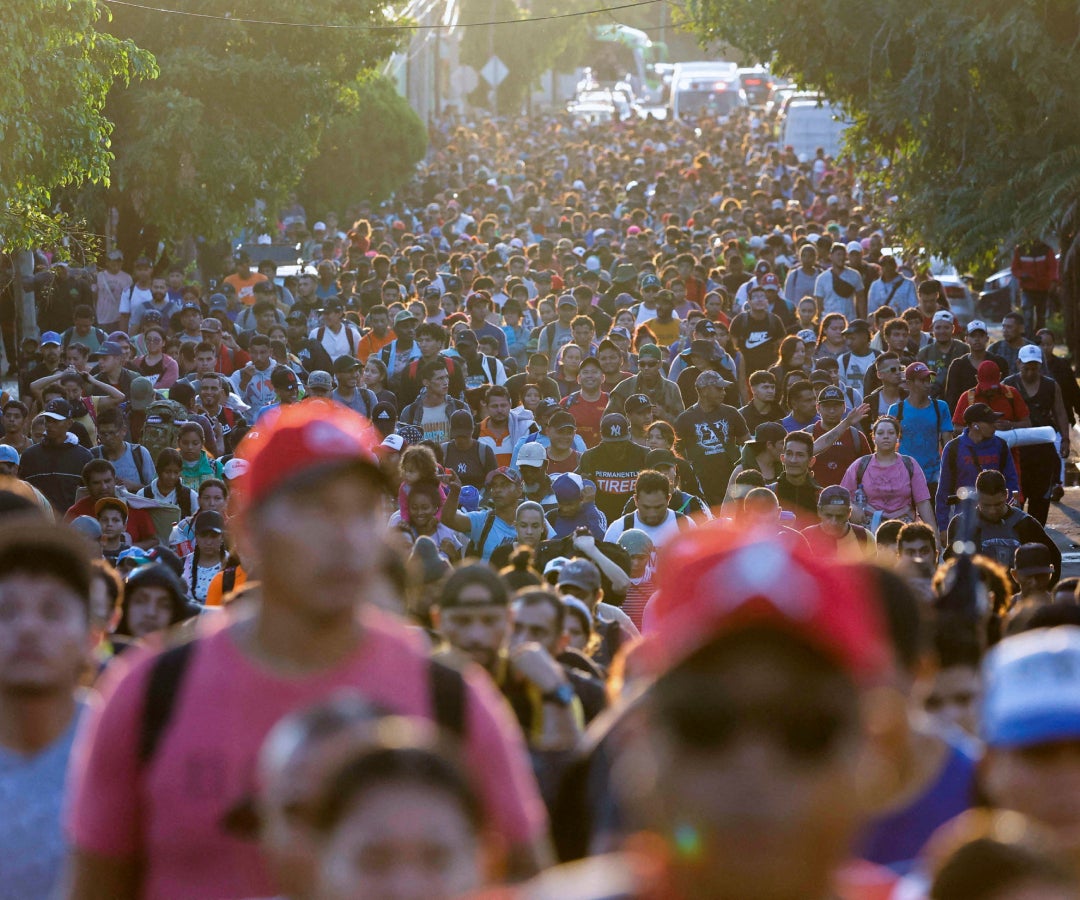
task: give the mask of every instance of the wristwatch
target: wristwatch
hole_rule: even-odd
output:
[[[554,689],[541,695],[541,698],[544,703],[552,703],[564,707],[570,706],[576,695],[573,686],[568,682],[563,682]]]

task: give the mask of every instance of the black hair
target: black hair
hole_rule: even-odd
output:
[[[457,567],[443,587],[439,600],[439,605],[444,608],[456,605],[461,591],[473,584],[478,584],[488,589],[492,604],[506,606],[509,602],[509,594],[506,584],[487,563],[472,563]]]
[[[916,596],[904,579],[894,572],[879,566],[865,565],[863,569],[874,582],[873,594],[878,600],[887,628],[888,637],[897,663],[910,675],[915,672],[927,642],[924,620]]]
[[[995,495],[1002,494],[1007,492],[1007,485],[1004,477],[1002,473],[994,469],[987,469],[980,472],[976,479],[975,487],[977,492],[990,495]]]
[[[640,472],[635,483],[634,496],[649,493],[661,492],[670,497],[672,489],[669,479],[662,473],[654,469],[645,469]]]
[[[554,626],[556,636],[561,635],[564,629],[566,608],[561,598],[554,591],[542,588],[529,588],[518,591],[512,598],[512,603],[520,603],[527,607],[547,605],[553,610],[555,615]]]
[[[81,474],[83,485],[88,487],[90,477],[95,474],[106,472],[115,475],[115,467],[111,461],[101,458],[95,458],[88,461],[83,467]]]
[[[1048,858],[1018,844],[1010,844],[988,837],[980,837],[957,848],[938,870],[929,892],[930,900],[989,900],[1007,893],[1010,887],[1032,884],[1054,885],[1075,890],[1076,884],[1068,874]]]
[[[154,563],[136,568],[128,578],[125,585],[121,617],[116,629],[117,634],[132,636],[128,619],[132,599],[137,590],[142,587],[160,587],[168,593],[170,600],[170,616],[169,627],[193,616],[194,611],[187,601],[186,589],[179,577],[165,563]]]
[[[16,574],[53,577],[63,582],[78,596],[85,612],[89,614],[89,594],[92,577],[86,546],[82,538],[71,529],[41,522],[40,518],[30,514],[16,514],[6,517],[0,528],[0,580]]]

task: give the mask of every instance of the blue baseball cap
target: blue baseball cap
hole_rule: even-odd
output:
[[[61,344],[61,336],[56,331],[47,331],[41,334],[39,344],[43,347],[49,344],[60,346]]]
[[[467,511],[476,511],[479,505],[480,493],[477,488],[471,485],[466,485],[461,488],[459,495],[459,504],[461,508]]]
[[[18,464],[20,461],[20,455],[18,450],[13,446],[6,444],[0,444],[0,463],[11,463]]]
[[[1080,739],[1080,626],[1061,625],[1051,628],[1037,629],[1007,638],[995,646],[984,659],[983,672],[985,687],[981,715],[983,735],[988,747],[1021,748],[1054,742]]]

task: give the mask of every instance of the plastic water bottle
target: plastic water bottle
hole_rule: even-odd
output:
[[[854,505],[864,513],[865,513],[867,506],[867,495],[861,484],[855,490],[853,499]]]

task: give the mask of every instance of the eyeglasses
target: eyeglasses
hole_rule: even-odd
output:
[[[658,368],[660,365],[659,361],[651,360],[639,360],[638,364],[640,368]]]
[[[900,367],[889,367],[878,371],[881,374],[894,374],[900,372]]]

